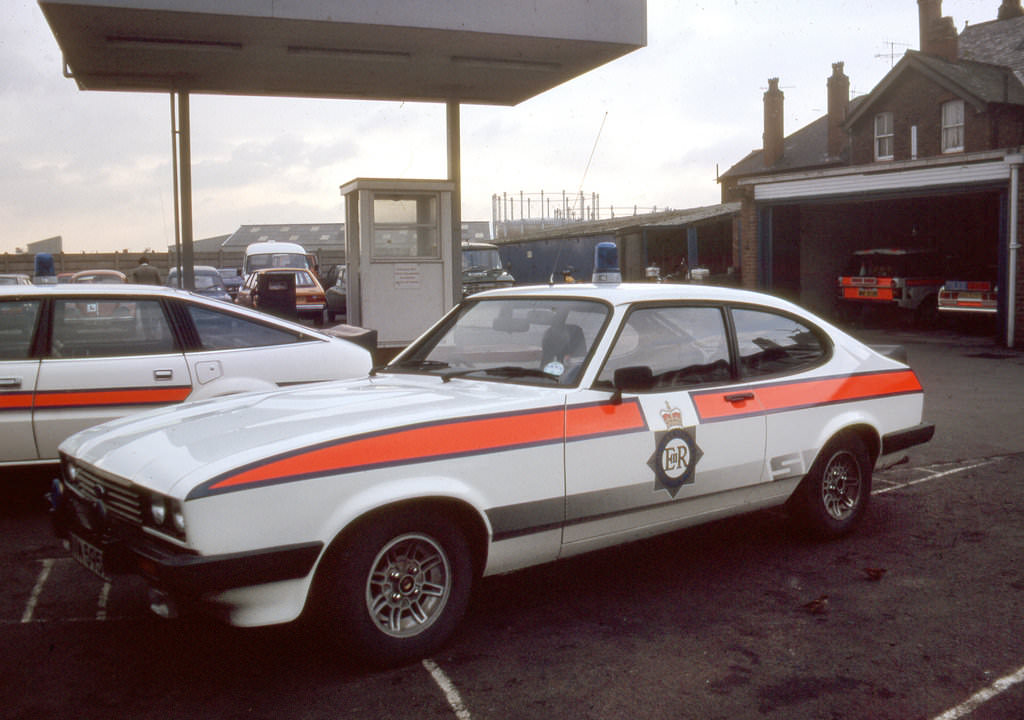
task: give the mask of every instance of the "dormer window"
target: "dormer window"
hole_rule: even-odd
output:
[[[962,152],[964,148],[964,102],[960,100],[947,102],[942,105],[942,136],[941,140],[943,153]]]
[[[893,113],[889,112],[876,114],[874,126],[875,132],[874,134],[875,160],[892,160],[894,156],[894,128]]]

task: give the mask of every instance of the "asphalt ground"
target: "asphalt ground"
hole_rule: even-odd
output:
[[[896,327],[848,328],[849,332],[870,345],[899,344],[907,350],[909,363],[918,375],[925,390],[924,416],[936,425],[935,436],[930,443],[909,449],[906,454],[918,465],[987,457],[1024,451],[1024,352],[1018,349],[1008,349],[987,332],[989,326],[964,323],[956,328],[947,327],[924,331]]]

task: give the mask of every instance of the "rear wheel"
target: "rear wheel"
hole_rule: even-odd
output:
[[[848,434],[833,439],[824,447],[794,498],[794,508],[801,523],[810,531],[819,537],[835,538],[847,534],[861,521],[868,507],[872,483],[872,470],[870,458],[863,441],[856,435]]]
[[[436,650],[450,637],[464,613],[468,601],[473,574],[469,546],[462,532],[450,523],[437,518],[402,513],[376,520],[355,530],[344,544],[326,557],[318,601],[320,619],[339,644],[378,665],[390,666],[418,659]]]

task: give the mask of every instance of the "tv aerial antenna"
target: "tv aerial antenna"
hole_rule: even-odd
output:
[[[887,40],[883,43],[889,47],[888,52],[876,54],[873,57],[881,59],[888,58],[890,62],[890,68],[894,66],[897,57],[902,57],[903,51],[897,51],[897,48],[907,49],[913,46],[909,43],[905,43],[889,40]]]

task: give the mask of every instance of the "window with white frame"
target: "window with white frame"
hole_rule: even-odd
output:
[[[964,150],[964,102],[960,100],[946,102],[942,106],[942,152],[946,153],[953,152],[959,152]]]
[[[894,156],[894,128],[893,113],[889,112],[876,114],[874,127],[875,129],[875,160],[891,160]]]

